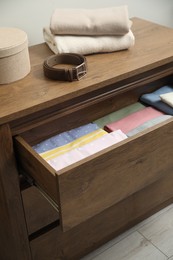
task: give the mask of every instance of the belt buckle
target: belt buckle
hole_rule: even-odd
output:
[[[87,71],[86,63],[84,61],[83,63],[75,67],[76,71],[76,76],[77,80],[80,80],[81,79],[86,75]],[[83,70],[81,71],[78,70],[81,68],[83,68]]]

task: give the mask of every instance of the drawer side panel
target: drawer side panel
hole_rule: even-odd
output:
[[[27,144],[23,138],[19,136],[16,136],[14,140],[15,147],[18,165],[20,170],[21,170],[26,174],[33,178],[37,186],[38,185],[45,192],[57,203],[58,203],[58,194],[55,175],[56,175],[56,172],[46,163],[44,159],[43,159],[33,150],[31,146]]]

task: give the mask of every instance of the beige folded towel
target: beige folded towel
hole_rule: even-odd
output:
[[[162,101],[172,107],[173,107],[173,92],[171,92],[169,93],[161,94],[160,97]]]
[[[50,48],[55,54],[66,53],[70,52],[75,53],[83,54],[83,55],[96,53],[111,52],[127,49],[134,45],[135,38],[131,30],[126,34],[122,36],[68,36],[61,36],[53,35],[48,27],[43,28],[43,33],[44,39],[47,44]]]
[[[132,23],[129,19],[128,14],[128,8],[125,4],[125,6],[97,9],[55,9],[51,17],[50,26],[51,31],[53,34],[64,35],[95,35],[93,36],[100,35],[123,35],[128,33]]]

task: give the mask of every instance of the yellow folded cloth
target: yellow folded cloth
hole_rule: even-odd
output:
[[[77,139],[76,140],[69,143],[60,147],[58,147],[43,153],[40,153],[40,156],[44,158],[45,160],[49,160],[54,158],[65,153],[70,151],[71,150],[82,146],[105,135],[108,133],[102,129],[99,129],[92,132]]]

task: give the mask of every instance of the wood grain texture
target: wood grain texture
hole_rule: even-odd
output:
[[[30,53],[32,69],[30,74],[20,81],[7,85],[1,85],[0,92],[0,125],[9,122],[13,136],[22,133],[23,138],[18,135],[15,140],[15,154],[20,168],[33,177],[45,192],[60,205],[61,226],[34,240],[30,243],[33,260],[79,259],[83,254],[87,253],[145,217],[171,202],[173,198],[172,154],[173,132],[173,119],[165,122],[123,142],[56,173],[41,157],[34,152],[30,145],[35,142],[62,131],[90,121],[136,101],[143,92],[151,91],[168,82],[172,82],[173,66],[173,38],[172,29],[139,19],[134,17],[132,27],[136,40],[135,46],[126,51],[104,54],[88,55],[87,60],[89,69],[86,77],[80,81],[70,83],[50,80],[44,77],[42,68],[43,60],[52,54],[44,43],[30,48]],[[2,235],[0,239],[0,254],[6,254],[7,259],[31,259],[27,230],[22,204],[12,145],[11,134],[8,126],[0,126],[0,133],[0,175],[0,208],[2,212],[0,219],[4,224],[0,229]],[[30,231],[46,223],[37,216],[30,223]],[[30,213],[25,199],[25,208],[28,218]],[[37,204],[36,199],[32,198],[29,202]],[[105,102],[108,107],[104,110]]]
[[[0,126],[0,189],[0,259],[6,259],[10,260],[19,259],[23,259],[30,260],[31,258],[30,245],[29,247],[28,237],[25,219],[23,207],[21,197],[19,186],[19,178],[14,157],[13,146],[12,142],[11,133],[8,125]]]
[[[36,239],[31,242],[31,246],[34,260],[51,260],[64,259],[68,260],[73,259],[78,260],[84,255],[88,253],[112,239],[119,234],[131,227],[173,202],[173,192],[172,187],[173,183],[172,172],[167,172],[162,178],[143,189],[137,192],[106,210],[83,223],[64,233],[61,231],[60,227],[49,232],[41,237]]]
[[[16,151],[19,164],[24,171],[34,178],[36,182],[60,207],[60,211],[61,223],[64,231],[65,231],[95,215],[109,207],[152,182],[164,174],[164,171],[170,170],[172,163],[170,155],[170,151],[172,148],[170,140],[172,120],[170,120],[167,127],[165,122],[152,129],[151,134],[149,129],[142,134],[124,141],[122,146],[116,145],[97,155],[76,164],[67,169],[61,170],[58,174],[37,154],[33,150],[21,137],[16,137]],[[138,96],[143,89],[143,84],[140,91],[137,87],[132,90],[132,94],[129,89],[127,96],[132,100]],[[88,106],[83,110],[81,109],[77,115],[69,114],[69,118],[77,119],[78,117],[83,118],[81,113],[85,114],[89,119]],[[117,104],[118,100],[123,100],[124,92],[118,91],[112,103]],[[163,164],[159,159],[163,151],[168,160]],[[98,101],[95,103],[96,115],[103,104]],[[151,88],[148,87],[148,91],[152,89],[159,83],[151,83]],[[58,121],[56,125],[61,125],[63,128],[63,121]],[[49,127],[47,127],[43,130],[50,133]],[[107,104],[111,101],[113,99],[108,99]],[[165,138],[161,138],[164,132]],[[62,119],[67,118],[62,116]],[[57,181],[55,180],[57,175]]]
[[[141,74],[137,77],[122,81],[112,86],[107,86],[101,90],[92,92],[80,97],[64,103],[60,106],[58,105],[46,110],[42,111],[42,113],[36,113],[22,120],[14,121],[10,123],[13,135],[19,134],[32,145],[39,142],[48,137],[54,134],[60,133],[90,122],[130,104],[137,102],[142,94],[151,92],[166,84],[171,84],[173,80],[172,77],[172,70],[173,64],[168,64],[162,68],[158,68],[147,73]]]
[[[14,141],[16,156],[18,162],[19,170],[21,169],[25,173],[26,173],[31,177],[32,177],[36,184],[40,186],[43,190],[45,192],[57,203],[59,202],[58,195],[58,188],[56,184],[56,177],[55,179],[56,172],[53,168],[48,165],[45,160],[40,157],[32,148],[32,147],[27,144],[20,136],[17,136]]]
[[[165,122],[154,128],[148,130],[136,137],[123,141],[123,145],[115,145],[105,151],[91,157],[68,168],[56,173],[40,156],[36,154],[30,146],[20,137],[16,137],[16,150],[19,160],[19,164],[25,172],[32,176],[35,180],[44,190],[60,207],[60,213],[63,230],[65,231],[95,215],[117,202],[121,200],[159,178],[168,170],[172,167],[171,153],[172,145],[170,141],[171,135],[172,120],[167,124]],[[160,159],[162,153],[168,159],[164,164]],[[57,175],[57,184],[56,178]]]
[[[24,207],[27,225],[28,230],[28,234],[31,235],[31,234],[56,221],[60,218],[58,213],[52,206],[48,201],[39,191],[36,187],[32,186],[32,187],[26,189],[22,191],[22,196]]]
[[[118,202],[155,181],[159,178],[163,177],[165,173],[173,170],[172,158],[173,136],[173,120],[171,119],[168,123],[164,123],[138,135],[132,138],[127,139],[120,144],[111,147],[99,153],[68,168],[58,172],[57,179],[59,187],[60,212],[63,230],[66,231],[75,226],[108,208]]]
[[[32,67],[29,75],[23,79],[14,83],[7,85],[1,85],[0,98],[1,107],[0,114],[0,124],[8,122],[15,119],[19,119],[30,114],[40,111],[76,97],[83,95],[91,91],[94,91],[128,78],[153,69],[173,61],[173,38],[172,29],[136,18],[134,18],[132,29],[136,39],[135,46],[128,50],[105,54],[88,55],[87,58],[88,68],[88,72],[86,77],[80,81],[70,83],[50,80],[44,77],[42,65],[44,60],[47,56],[52,55],[52,52],[48,50],[48,47],[43,44],[30,48],[31,63]],[[166,47],[163,52],[163,46],[167,46]]]

